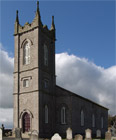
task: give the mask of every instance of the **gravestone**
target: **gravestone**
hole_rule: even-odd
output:
[[[30,135],[30,140],[38,140],[39,138],[38,132],[35,130],[33,130]]]
[[[108,130],[105,134],[105,140],[111,140],[111,132],[109,128]]]
[[[15,128],[15,136],[16,140],[22,140],[21,129],[19,128]]]
[[[57,133],[56,133],[52,136],[51,140],[62,140],[61,136]]]
[[[85,132],[85,140],[92,140],[91,135],[92,131],[90,129],[86,129]]]
[[[101,138],[101,130],[98,129],[96,132],[96,136],[97,138]]]
[[[72,140],[72,129],[70,128],[69,127],[66,131],[66,139],[68,140]]]
[[[74,140],[83,140],[83,136],[79,134],[77,136],[76,134]]]
[[[2,140],[3,136],[2,133],[2,129],[0,127],[0,140]]]
[[[46,138],[45,138],[44,140],[50,140]]]
[[[111,140],[116,140],[116,137],[112,137]]]

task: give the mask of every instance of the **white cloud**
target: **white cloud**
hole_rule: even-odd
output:
[[[113,66],[107,69],[105,69],[96,65],[92,62],[91,63],[88,59],[82,58],[80,58],[76,56],[67,54],[68,53],[63,53],[59,54],[56,54],[56,67],[57,83],[58,85],[63,87],[80,95],[87,98],[92,100],[110,109],[109,113],[110,112],[112,114],[116,114],[116,103],[115,105],[116,97],[116,66]]]
[[[85,97],[90,99],[107,107],[110,109],[110,113],[115,114],[116,114],[115,102],[116,98],[116,93],[115,89],[116,85],[116,66],[113,66],[107,69],[97,66],[92,62],[91,62],[87,59],[83,58],[80,58],[76,56],[67,54],[68,53],[59,53],[61,54],[56,54],[56,67],[57,83],[58,85],[78,94]],[[12,111],[13,103],[13,71],[14,59],[10,57],[9,56],[7,52],[2,49],[1,51],[0,49],[0,124],[2,123],[6,123],[5,126],[7,127],[11,127],[12,125],[13,115]],[[1,49],[1,44],[0,47]]]
[[[3,73],[6,75],[6,74],[9,75],[12,73],[13,73],[13,71],[14,59],[8,56],[8,53],[2,49],[0,51],[0,74]],[[1,46],[1,45],[0,44],[0,46]]]
[[[2,45],[0,43],[0,49],[1,47],[0,54],[0,108],[11,108],[13,105],[13,95],[12,97],[13,93],[13,73],[14,59],[8,56],[8,54],[5,50],[4,52]]]
[[[9,128],[13,128],[13,109],[12,108],[8,109],[10,108],[6,109],[0,108],[0,124],[5,124],[5,127]]]

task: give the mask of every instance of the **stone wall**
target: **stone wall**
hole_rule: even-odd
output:
[[[57,106],[56,113],[60,115],[57,115],[56,126],[56,132],[57,132],[63,137],[65,137],[66,128],[71,127],[73,131],[73,136],[76,135],[77,132],[82,135],[84,136],[85,132],[85,130],[87,127],[91,129],[92,131],[92,136],[94,137],[96,134],[97,129],[101,130],[102,137],[103,136],[105,136],[105,132],[107,131],[108,125],[108,121],[107,123],[108,117],[108,113],[107,109],[85,98],[79,96],[75,94],[57,86],[56,87],[56,108]],[[62,105],[64,105],[67,107],[66,118],[66,124],[61,124],[61,120],[60,109]],[[84,126],[81,126],[81,114],[80,116],[81,110],[85,111],[84,112]],[[92,127],[92,116],[93,112],[95,115],[95,127]],[[104,125],[102,129],[101,127],[101,119],[102,115],[104,119]]]

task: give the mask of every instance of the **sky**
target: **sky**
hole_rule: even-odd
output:
[[[52,14],[55,18],[56,36],[56,66],[57,84],[84,97],[85,97],[94,101],[109,108],[109,113],[115,116],[116,112],[116,106],[115,102],[116,98],[116,59],[116,42],[115,44],[116,37],[115,18],[116,20],[115,1],[99,1],[90,1],[86,0],[78,1],[50,1],[40,1],[39,5],[42,22],[50,28],[51,26]],[[14,26],[16,15],[16,10],[19,10],[19,21],[22,26],[27,22],[31,23],[35,17],[36,5],[36,1],[14,1],[6,0],[8,1],[1,0],[0,3],[0,67],[0,124],[5,123],[7,127],[12,127],[13,117],[12,118],[13,110],[13,95],[12,97],[13,89],[13,78],[14,56]]]

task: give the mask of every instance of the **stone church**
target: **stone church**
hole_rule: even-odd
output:
[[[35,17],[31,24],[27,23],[23,26],[20,25],[18,15],[18,10],[16,16],[14,36],[15,46],[14,69],[14,91],[13,95],[14,99],[14,128],[22,128],[22,133],[27,133],[33,130],[37,130],[39,137],[44,138],[50,138],[55,132],[59,133],[62,137],[66,137],[66,130],[69,126],[72,129],[73,135],[78,134],[85,135],[85,129],[89,128],[92,130],[92,134],[95,135],[97,129],[101,130],[102,136],[104,136],[104,134],[107,130],[108,122],[108,109],[88,99],[82,97],[63,88],[56,85],[55,64],[55,39],[56,41],[55,31],[56,31],[54,22],[54,18],[52,15],[52,20],[51,29],[48,29],[48,27],[42,23],[39,8],[39,2],[37,2],[37,7]]]

